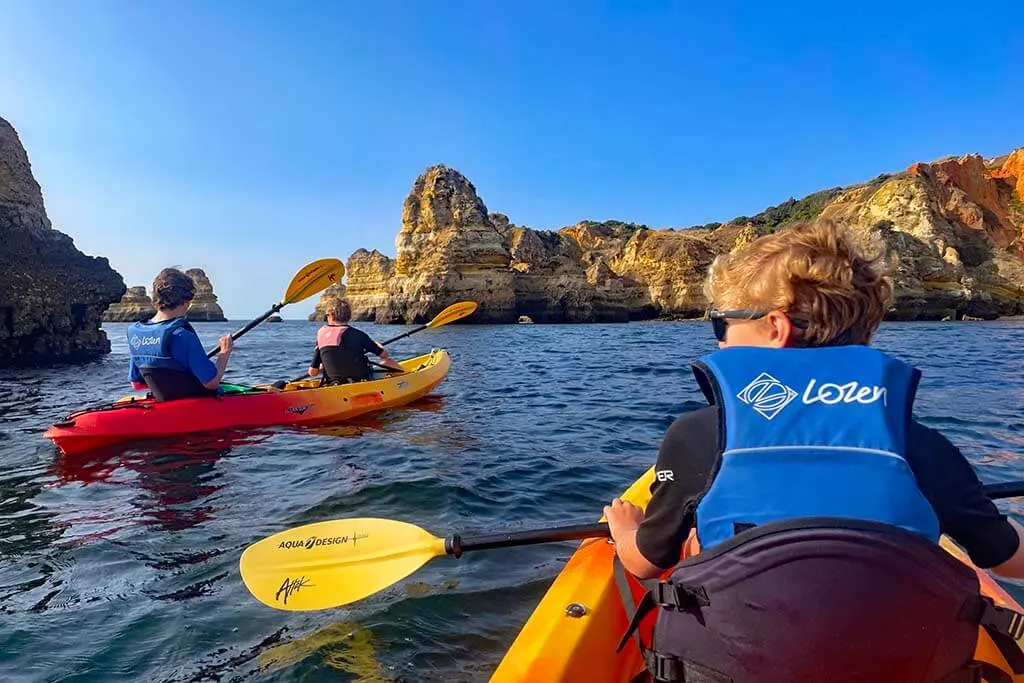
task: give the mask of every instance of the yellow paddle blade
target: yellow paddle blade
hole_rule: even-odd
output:
[[[434,328],[442,326],[468,316],[475,312],[478,307],[478,303],[473,301],[464,301],[453,304],[446,308],[431,320],[426,326],[430,328]]]
[[[433,558],[445,555],[445,541],[412,524],[380,518],[355,518],[314,523],[292,528],[265,538],[246,548],[239,561],[242,580],[254,597],[267,606],[286,611],[319,610],[343,605],[362,599],[401,580]]]
[[[324,290],[331,285],[340,282],[345,272],[342,261],[334,258],[316,260],[308,264],[298,271],[292,279],[281,302],[282,305],[294,303],[305,299]]]

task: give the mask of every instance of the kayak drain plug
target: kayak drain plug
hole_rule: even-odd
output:
[[[578,603],[571,603],[566,607],[565,612],[566,615],[573,618],[580,618],[586,615],[587,611],[585,607]]]

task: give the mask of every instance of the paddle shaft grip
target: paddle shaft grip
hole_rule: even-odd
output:
[[[604,523],[577,525],[536,530],[488,535],[461,537],[458,533],[445,538],[445,552],[459,558],[463,552],[470,551],[512,547],[526,545],[609,536],[608,524]]]
[[[1010,481],[984,485],[983,488],[984,493],[991,499],[997,499],[1024,496],[1024,481]]]
[[[424,325],[399,335],[381,343],[381,346],[385,346],[408,336],[423,330],[428,329],[429,325]]]
[[[259,317],[253,320],[231,335],[232,339],[236,340],[240,337],[278,311],[283,307],[283,304],[277,303],[268,311]],[[207,357],[211,358],[219,352],[219,345],[207,351]]]

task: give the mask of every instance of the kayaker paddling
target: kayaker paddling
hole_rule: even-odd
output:
[[[972,661],[979,625],[989,632],[1013,668],[1024,672],[1024,656],[1015,642],[1022,620],[979,595],[977,577],[936,545],[942,532],[959,542],[976,565],[1006,577],[1024,577],[1024,532],[989,500],[967,459],[945,436],[911,418],[920,372],[897,358],[868,347],[893,299],[892,283],[829,222],[819,221],[765,236],[712,264],[705,287],[719,350],[694,363],[694,375],[711,406],[679,416],[663,439],[647,512],[617,498],[605,510],[618,557],[627,571],[646,580],[674,571],[645,597],[630,630],[653,608],[658,617],[645,659],[654,679],[747,682],[967,682],[998,677]],[[682,547],[694,530],[702,553],[680,564]]]
[[[309,376],[316,376],[323,372],[327,383],[362,381],[371,378],[371,368],[365,354],[374,354],[382,359],[382,365],[401,372],[403,368],[391,359],[384,347],[375,341],[364,332],[349,325],[351,310],[349,303],[342,298],[330,298],[325,304],[326,324],[317,331],[316,346],[308,372]]]
[[[216,391],[225,372],[233,346],[232,336],[226,334],[219,339],[219,353],[216,364],[210,361],[195,331],[185,317],[195,295],[195,286],[191,277],[176,268],[164,268],[153,281],[153,303],[158,313],[149,321],[132,323],[126,331],[130,353],[129,380],[136,390],[148,389],[159,402],[210,395]]]

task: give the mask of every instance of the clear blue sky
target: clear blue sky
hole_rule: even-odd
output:
[[[950,154],[999,154],[1024,143],[1024,6],[1019,1],[987,5],[940,2],[617,2],[553,0],[507,2],[183,0],[24,0],[5,3],[0,29],[0,115],[14,123],[26,145],[52,221],[88,253],[107,256],[129,285],[149,283],[160,266],[205,267],[230,318],[252,317],[278,299],[293,271],[315,257],[348,255],[361,246],[393,254],[403,200],[417,174],[434,162],[452,165],[472,179],[489,208],[533,227],[556,228],[584,219],[620,219],[660,226],[683,226],[751,214],[779,201]],[[313,308],[311,301],[284,310],[297,318]]]

